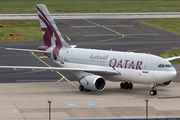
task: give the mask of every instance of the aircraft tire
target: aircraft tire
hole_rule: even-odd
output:
[[[125,89],[128,89],[129,87],[129,86],[128,82],[125,82]]]
[[[150,93],[150,95],[156,95],[157,93],[157,91],[155,90],[151,90]]]
[[[84,92],[88,92],[88,89],[84,89]]]
[[[84,92],[91,92],[91,90],[84,88]]]
[[[158,94],[157,93],[156,89],[155,91],[154,89],[154,95]]]
[[[133,84],[131,83],[129,83],[128,86],[129,89],[132,89],[133,88]]]
[[[91,92],[91,90],[86,90],[89,92]]]
[[[79,87],[79,91],[84,91],[84,88],[81,84]]]
[[[120,88],[123,89],[125,88],[125,83],[122,82],[120,85]]]

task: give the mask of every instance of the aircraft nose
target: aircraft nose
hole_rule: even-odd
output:
[[[170,80],[171,80],[176,77],[177,73],[177,72],[174,67],[174,70],[170,72],[169,73]]]

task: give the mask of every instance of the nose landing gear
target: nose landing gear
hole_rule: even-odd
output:
[[[156,95],[157,93],[156,88],[156,84],[155,84],[153,85],[152,86],[152,90],[150,91],[150,95]]]

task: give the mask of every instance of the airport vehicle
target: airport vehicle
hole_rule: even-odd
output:
[[[177,73],[175,69],[169,61],[180,58],[180,56],[175,55],[175,57],[168,58],[164,59],[158,56],[153,55],[149,54],[128,52],[109,51],[103,50],[87,49],[77,48],[73,46],[68,45],[61,35],[46,6],[42,4],[38,4],[37,7],[38,14],[44,41],[44,46],[40,46],[38,49],[40,50],[21,49],[13,48],[5,48],[11,50],[15,50],[33,52],[43,53],[50,58],[62,67],[43,67],[21,66],[0,66],[0,68],[4,68],[23,69],[42,70],[61,71],[71,71],[79,80],[80,85],[79,88],[80,91],[92,91],[90,90],[100,91],[104,90],[106,85],[106,79],[113,82],[117,82],[122,81],[120,84],[120,88],[125,89],[133,89],[133,83],[147,84],[151,84],[152,89],[150,91],[150,95],[157,95],[156,86],[160,85],[164,86],[168,86],[172,83],[172,79],[176,76]]]

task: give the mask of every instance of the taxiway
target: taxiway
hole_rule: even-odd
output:
[[[40,71],[20,70],[16,71],[8,69],[0,69],[0,102],[0,119],[19,119],[17,120],[25,119],[48,119],[48,100],[52,101],[52,119],[91,118],[118,118],[145,117],[145,103],[144,99],[149,99],[149,117],[179,117],[180,109],[179,105],[180,93],[180,87],[179,79],[180,65],[174,65],[178,72],[178,74],[171,86],[167,87],[157,87],[158,95],[154,96],[149,96],[150,85],[143,85],[135,84],[133,90],[121,90],[118,83],[107,82],[107,88],[101,92],[79,92],[77,79],[69,72],[62,72],[59,74],[49,71]],[[102,49],[107,50],[135,52],[139,52],[159,55],[160,52],[173,49],[179,49],[180,41],[179,35],[174,34],[142,24],[137,21],[141,19],[64,19],[59,20],[55,20],[56,23],[61,32],[69,38],[64,37],[69,45],[76,45],[81,48]],[[3,49],[5,47],[31,49],[36,49],[43,44],[43,41],[36,41],[34,42],[1,42],[0,47],[0,65],[36,66],[58,66],[56,64],[42,54],[31,53],[15,51],[10,51]]]

